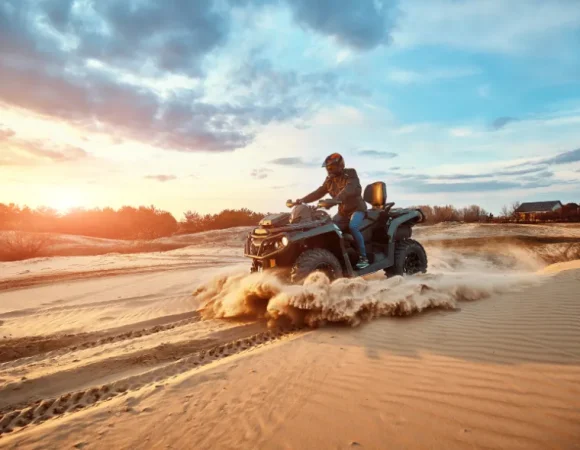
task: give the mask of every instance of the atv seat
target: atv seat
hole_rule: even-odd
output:
[[[379,222],[385,225],[388,219],[388,214],[395,202],[391,202],[387,203],[387,190],[385,182],[374,182],[374,183],[367,185],[364,191],[363,200],[371,205],[371,209],[367,211],[366,217],[361,229],[364,229],[378,222]]]
[[[370,204],[373,210],[378,210],[383,209],[386,203],[387,193],[386,184],[383,182],[376,182],[366,186],[363,196],[364,201]]]

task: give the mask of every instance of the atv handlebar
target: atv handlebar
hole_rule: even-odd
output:
[[[322,208],[329,209],[337,205],[342,204],[342,201],[337,200],[333,199],[322,199],[318,201],[316,208]],[[289,209],[297,205],[304,204],[304,202],[297,200],[294,201],[290,199],[286,201],[286,205]]]
[[[342,202],[338,200],[330,199],[322,199],[318,201],[318,208],[322,208],[329,209],[335,206],[342,204]]]

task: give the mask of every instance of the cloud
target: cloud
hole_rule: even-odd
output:
[[[543,165],[542,166],[534,167],[526,169],[516,170],[502,170],[491,172],[486,172],[479,174],[463,174],[443,175],[434,176],[432,177],[441,180],[465,180],[474,179],[489,178],[498,176],[502,176],[511,177],[524,175],[528,174],[537,173],[543,170],[547,166]]]
[[[45,163],[59,163],[77,161],[90,157],[89,153],[79,147],[64,144],[60,144],[44,140],[30,140],[18,138],[15,132],[9,129],[0,128],[0,144],[2,147],[2,155],[0,158],[0,165],[37,165]]]
[[[508,116],[502,116],[495,119],[490,123],[489,128],[492,131],[496,131],[504,128],[509,124],[515,122],[523,122],[531,125],[528,126],[563,126],[580,124],[580,117],[577,110],[573,110],[571,111],[559,111],[555,113],[529,115],[527,118],[520,118]]]
[[[545,159],[543,162],[544,164],[555,165],[571,163],[580,161],[580,148],[573,150],[559,154],[551,158]]]
[[[2,142],[6,140],[15,136],[15,132],[12,130],[7,128],[3,128],[1,124],[0,125],[0,142]]]
[[[264,125],[303,117],[319,106],[322,101],[343,95],[356,96],[369,95],[368,90],[342,78],[332,71],[302,73],[278,70],[267,59],[251,54],[242,67],[233,67],[222,84],[224,93],[212,102],[204,90],[206,59],[230,38],[233,11],[212,0],[184,0],[121,2],[110,0],[90,2],[81,9],[73,0],[42,2],[27,0],[6,0],[0,4],[0,35],[3,57],[0,61],[0,102],[63,121],[92,132],[100,132],[126,139],[133,139],[162,148],[187,152],[223,152],[247,147]],[[373,1],[348,1],[339,8],[333,7],[322,16],[325,2],[287,1],[298,22],[309,28],[334,37],[355,47],[368,48],[378,44],[376,30],[387,33],[375,20],[386,17],[386,9],[375,7]],[[198,88],[165,89],[162,96],[153,86],[168,84],[179,73]],[[245,3],[255,6],[271,2],[254,0]],[[368,25],[357,28],[359,18]]]
[[[383,172],[376,172],[377,175],[382,174],[390,178],[390,183],[400,187],[407,192],[420,193],[450,193],[473,192],[488,192],[518,189],[533,189],[558,185],[574,184],[568,181],[560,179],[551,171],[546,169],[550,166],[544,164],[520,169],[510,168],[486,171],[481,173],[471,174],[467,173],[449,174],[411,173],[407,174],[393,171]]]
[[[333,37],[341,44],[359,51],[369,50],[376,47],[390,42],[390,34],[394,24],[394,12],[388,1],[389,6],[382,1],[370,0],[342,0],[338,3],[334,0],[287,0],[288,5],[292,11],[295,22],[304,27],[325,35]]]
[[[319,165],[312,161],[305,161],[299,157],[282,157],[269,161],[270,164],[278,165],[282,166],[299,167],[315,167]]]
[[[567,164],[580,161],[580,148],[550,157],[521,164],[506,164],[502,167],[484,169],[479,173],[471,173],[464,171],[453,174],[449,167],[444,173],[418,172],[407,167],[401,171],[397,168],[389,168],[378,170],[360,171],[364,179],[381,180],[387,182],[389,186],[395,186],[408,193],[433,194],[445,194],[498,192],[504,190],[522,190],[537,189],[557,186],[562,187],[579,184],[576,180],[571,181],[569,175],[559,174],[557,170],[549,170],[559,164]]]
[[[48,160],[52,162],[56,162],[77,161],[88,157],[89,155],[86,151],[81,148],[73,146],[64,146],[46,147],[46,144],[39,141],[34,142],[30,142],[19,147],[31,155]]]
[[[454,128],[449,131],[449,132],[452,136],[457,137],[469,137],[473,135],[475,133],[469,128]]]
[[[567,116],[555,118],[547,119],[543,120],[542,122],[547,125],[553,126],[557,126],[574,125],[579,124],[580,126],[580,116],[576,115],[574,116]]]
[[[398,156],[398,153],[386,151],[382,151],[372,150],[368,149],[370,150],[360,150],[356,153],[360,156],[371,157],[379,158],[390,159],[394,158]]]
[[[542,0],[514,0],[507,2],[503,0],[469,1],[445,0],[400,0],[399,5],[404,12],[393,34],[393,40],[399,47],[408,48],[424,46],[430,48],[441,46],[471,51],[507,54],[528,54],[537,57],[547,55],[573,57],[577,52],[576,40],[572,38],[563,43],[562,36],[566,33],[575,33],[580,24],[580,10],[575,0],[561,0],[550,2]]]
[[[512,122],[518,121],[519,119],[512,117],[505,116],[503,117],[499,117],[494,120],[491,124],[492,131],[493,130],[499,130],[503,128],[508,124]]]
[[[50,25],[63,34],[74,36],[78,41],[77,54],[85,58],[93,58],[101,61],[126,67],[142,65],[144,61],[159,69],[191,74],[200,72],[200,65],[205,55],[225,42],[230,30],[231,16],[215,8],[215,2],[211,0],[166,0],[162,2],[147,0],[139,2],[121,2],[114,0],[102,0],[90,3],[84,8],[75,8],[73,0],[56,2],[60,7],[57,11],[49,4],[44,12]]]
[[[516,164],[510,167],[516,168],[521,167],[526,167],[545,168],[545,166],[558,165],[567,164],[576,162],[580,162],[580,148],[577,149],[560,153],[552,157],[547,158],[530,160],[525,162]]]
[[[391,2],[387,0],[343,0],[339,2],[332,0],[229,0],[229,4],[234,7],[251,5],[257,7],[268,5],[286,5],[290,11],[294,22],[302,28],[334,39],[337,43],[355,51],[367,51],[379,46],[389,44],[391,40],[391,33],[395,25],[399,12],[398,8]]]
[[[364,177],[369,178],[381,178],[390,176],[392,173],[388,171],[378,170],[376,171],[366,171],[361,173]]]
[[[326,70],[315,72],[310,71],[300,72],[293,70],[282,70],[275,67],[272,61],[262,55],[259,50],[251,51],[249,56],[240,67],[236,67],[231,74],[231,82],[233,86],[233,93],[236,94],[236,87],[243,87],[244,92],[245,115],[260,124],[266,124],[273,120],[282,121],[298,118],[303,119],[325,101],[334,101],[342,97],[362,97],[370,95],[367,89],[343,78],[336,71]],[[309,123],[303,120],[295,127],[302,129],[309,127]]]
[[[143,177],[146,179],[155,180],[159,182],[164,182],[171,181],[177,179],[177,177],[173,175],[160,174],[158,175],[150,175]]]
[[[264,168],[260,168],[258,169],[254,169],[250,172],[250,176],[256,179],[263,179],[267,178],[272,171],[271,169]]]
[[[536,181],[530,182],[498,181],[494,180],[492,181],[482,181],[470,182],[448,183],[424,182],[403,182],[402,186],[409,191],[415,192],[446,193],[477,192],[486,192],[513,189],[529,189],[552,186],[555,181]]]
[[[7,103],[58,119],[64,120],[76,126],[92,131],[102,132],[146,142],[159,147],[182,151],[228,151],[246,146],[253,139],[253,134],[238,125],[242,117],[249,125],[257,119],[262,123],[269,111],[249,108],[243,105],[212,105],[198,99],[195,93],[181,93],[167,99],[162,99],[152,92],[119,82],[103,74],[88,70],[80,75],[63,67],[53,68],[40,64],[27,70],[6,66],[0,62],[0,72],[3,82],[0,86],[0,99]],[[272,115],[269,120],[277,119]]]
[[[203,150],[212,151],[226,151],[245,146],[252,139],[249,133],[238,129],[232,122],[236,116],[249,114],[241,107],[227,104],[217,106],[201,101],[199,92],[182,92],[167,99],[160,98],[152,90],[126,83],[115,76],[115,70],[105,72],[87,64],[86,56],[98,57],[107,63],[116,64],[120,70],[135,70],[136,75],[144,75],[147,71],[145,62],[153,65],[151,71],[162,78],[159,69],[171,64],[158,58],[170,58],[171,51],[167,46],[166,34],[174,37],[183,35],[180,28],[174,29],[174,19],[187,28],[176,8],[180,3],[173,0],[166,4],[167,13],[159,13],[156,6],[143,2],[134,13],[124,8],[124,3],[106,1],[95,3],[97,9],[88,8],[67,10],[72,2],[60,2],[61,9],[48,11],[49,2],[32,2],[24,0],[0,7],[0,39],[3,43],[3,57],[0,61],[0,102],[68,122],[78,127],[144,141],[161,147],[187,151]],[[190,19],[193,25],[206,19],[207,2],[202,1],[192,6],[184,5],[183,16]],[[54,20],[55,31],[49,32],[38,24],[43,20]],[[78,40],[78,47],[65,51],[62,45],[67,40]],[[194,65],[199,53],[194,53],[187,57],[178,59]],[[141,29],[157,29],[145,38]],[[130,20],[121,26],[120,17],[139,20]],[[94,30],[110,29],[111,36]],[[177,44],[175,54],[181,55],[181,47]],[[90,45],[95,45],[94,51],[101,54],[92,55]],[[219,122],[233,125],[219,127]],[[141,67],[131,66],[138,60]]]
[[[473,76],[481,73],[480,69],[473,67],[458,67],[454,68],[438,68],[419,71],[404,69],[392,69],[387,75],[388,79],[393,82],[400,84],[418,84],[429,83],[437,81],[448,80]]]
[[[553,172],[549,170],[545,170],[540,172],[535,173],[532,175],[523,176],[519,179],[522,181],[531,182],[536,182],[542,180],[544,181],[550,179],[554,176],[554,172]]]

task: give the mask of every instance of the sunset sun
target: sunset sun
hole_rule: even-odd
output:
[[[80,194],[70,191],[66,191],[68,192],[63,192],[55,198],[52,201],[50,206],[62,214],[66,213],[75,208],[81,207],[83,203],[83,200]]]

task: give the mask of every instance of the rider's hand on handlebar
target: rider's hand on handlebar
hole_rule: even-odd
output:
[[[287,207],[291,207],[290,208],[296,205],[299,205],[303,203],[302,200],[298,199],[294,201],[290,199],[286,202]]]

